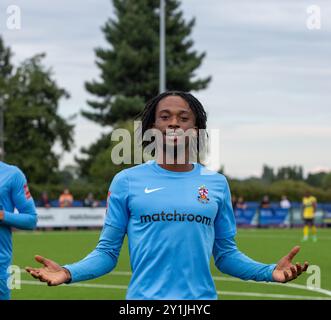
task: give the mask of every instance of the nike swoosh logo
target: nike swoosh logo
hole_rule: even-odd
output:
[[[159,190],[164,189],[164,187],[153,189],[149,189],[146,187],[144,191],[146,194],[154,192]]]

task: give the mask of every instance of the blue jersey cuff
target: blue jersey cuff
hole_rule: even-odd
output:
[[[75,282],[74,281],[73,269],[72,271],[70,265],[65,265],[61,267],[65,269],[70,273],[71,279],[67,282],[65,283],[68,284]]]
[[[266,281],[271,282],[275,282],[275,280],[274,280],[272,275],[275,268],[276,268],[277,264],[271,264],[268,269],[266,277]]]

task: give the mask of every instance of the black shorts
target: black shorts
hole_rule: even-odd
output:
[[[305,226],[306,225],[310,225],[310,226],[314,225],[314,218],[305,218],[303,219],[304,221]]]

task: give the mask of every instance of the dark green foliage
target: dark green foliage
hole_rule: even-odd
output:
[[[58,114],[59,101],[63,98],[68,98],[68,94],[64,89],[59,87],[53,79],[51,70],[46,70],[42,63],[43,54],[38,55],[26,60],[14,69],[9,61],[10,53],[9,49],[5,49],[0,37],[0,65],[4,66],[0,71],[0,94],[5,110],[4,115],[5,161],[18,166],[24,171],[29,179],[35,183],[58,182],[57,172],[59,163],[59,156],[53,150],[54,144],[58,142],[65,151],[69,151],[73,142],[72,136],[74,127]]]
[[[141,111],[146,101],[158,94],[159,82],[159,1],[153,0],[117,0],[113,2],[116,18],[108,20],[102,30],[110,47],[96,49],[96,63],[100,70],[100,79],[86,82],[86,90],[99,99],[87,101],[92,110],[82,112],[85,117],[102,125],[111,125],[120,120],[126,120],[132,118]],[[210,81],[210,77],[203,79],[196,79],[195,71],[202,63],[205,53],[198,54],[193,48],[193,41],[189,38],[196,20],[185,22],[180,7],[180,2],[176,0],[167,1],[166,21],[167,89],[171,90],[194,91],[205,89]]]

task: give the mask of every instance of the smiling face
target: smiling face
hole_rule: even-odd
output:
[[[188,92],[178,91],[167,91],[149,100],[146,104],[141,116],[141,131],[137,132],[142,134],[141,144],[144,151],[152,157],[157,156],[159,163],[163,162],[164,156],[170,160],[166,162],[170,164],[171,159],[176,159],[176,164],[181,164],[183,159],[185,163],[192,162],[197,162],[201,155],[204,157],[207,146],[208,134],[206,130],[207,124],[207,115],[201,102]]]
[[[182,98],[178,96],[167,96],[159,102],[156,108],[155,115],[155,120],[154,127],[162,132],[163,136],[163,142],[168,145],[177,145],[179,139],[187,130],[192,129],[198,129],[195,125],[196,121],[196,118],[192,110],[186,101]]]

